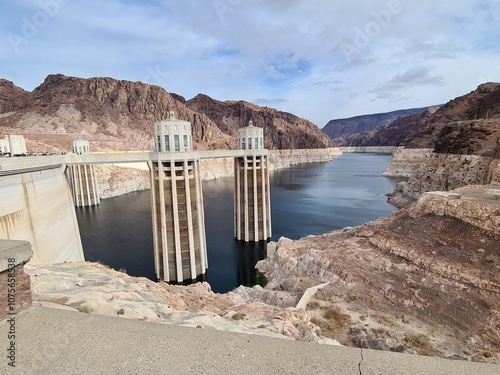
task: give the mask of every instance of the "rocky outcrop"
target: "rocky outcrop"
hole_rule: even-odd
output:
[[[206,114],[224,133],[236,137],[238,128],[246,126],[251,119],[254,125],[264,129],[264,133],[265,147],[269,149],[307,149],[331,147],[334,145],[330,138],[314,124],[307,120],[298,117],[290,113],[283,112],[272,108],[262,107],[243,101],[227,101],[223,102],[215,100],[203,94],[200,94],[185,103],[188,108],[197,112]]]
[[[432,149],[413,149],[397,148],[394,153],[389,165],[383,175],[386,177],[399,177],[408,178],[416,174],[417,170],[432,157]]]
[[[474,154],[493,158],[496,146],[496,141],[500,136],[500,130],[498,126],[500,113],[500,83],[486,83],[479,86],[476,90],[452,100],[435,112],[421,130],[406,146],[410,148],[437,148],[436,151],[457,154]]]
[[[276,150],[269,150],[269,166],[270,170],[276,170],[288,168],[294,165],[303,163],[326,162],[331,160],[342,153],[338,148],[324,148],[320,149],[298,149]],[[234,159],[228,158],[220,159],[209,159],[201,161],[201,175],[203,180],[208,180],[223,177],[230,177],[234,175]]]
[[[353,146],[351,147],[338,147],[339,150],[343,153],[376,153],[389,154],[393,154],[399,150],[399,148],[394,146],[364,146],[356,147],[358,146]]]
[[[409,181],[404,181],[398,184],[389,198],[389,202],[399,207],[406,207],[415,202],[422,193],[433,191],[446,191],[469,185],[500,184],[500,159],[496,159],[472,155],[455,155],[434,153],[427,149],[421,150],[400,149],[395,155],[384,175],[395,177],[407,177]]]
[[[234,175],[234,158],[219,158],[217,159],[205,159],[200,161],[200,169],[201,179],[205,181],[225,177],[230,177]]]
[[[460,220],[471,224],[484,230],[495,233],[500,234],[500,185],[488,185],[484,186],[470,186],[464,187],[448,192],[428,192],[423,194],[415,205],[411,207],[410,211],[411,215],[418,216],[429,213],[440,216],[454,217]]]
[[[457,203],[436,202],[449,199],[444,197],[428,199],[426,193],[412,210],[394,213],[389,217],[355,228],[347,228],[320,236],[311,236],[295,241],[282,238],[275,244],[271,243],[267,259],[259,262],[256,267],[268,278],[267,289],[299,295],[310,286],[328,283],[324,288],[318,291],[307,307],[312,321],[320,327],[322,335],[336,339],[342,344],[387,350],[413,352],[429,355],[479,360],[500,360],[494,354],[500,347],[500,334],[495,327],[499,324],[500,262],[498,223],[499,208],[494,187],[482,187],[481,192],[458,190],[463,199],[455,199]],[[482,194],[487,198],[479,205],[476,197]],[[482,220],[491,223],[477,226]]]

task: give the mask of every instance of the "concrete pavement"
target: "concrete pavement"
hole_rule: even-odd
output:
[[[8,366],[9,341],[8,336],[11,325],[7,320],[0,322],[0,346],[2,354],[0,358],[0,374],[52,375],[65,374],[198,374],[360,374],[364,375],[375,374],[389,375],[394,374],[499,375],[500,366],[449,360],[413,355],[332,346],[301,342],[197,328],[190,328],[128,319],[121,317],[111,317],[39,306],[33,306],[28,310],[15,316],[15,369]]]

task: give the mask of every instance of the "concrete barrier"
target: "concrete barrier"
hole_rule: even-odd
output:
[[[62,167],[51,169],[41,170],[34,172],[4,176],[0,180],[0,238],[14,240],[25,240],[31,242],[35,258],[57,263],[67,261],[84,261],[84,256],[76,217],[70,191]]]

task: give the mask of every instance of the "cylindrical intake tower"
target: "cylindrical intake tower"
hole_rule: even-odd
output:
[[[248,127],[238,129],[238,145],[240,150],[247,150],[244,157],[236,157],[234,162],[235,182],[234,205],[234,216],[235,220],[234,229],[235,238],[247,242],[255,242],[269,239],[271,235],[270,187],[269,182],[268,152],[264,149],[263,136],[263,129],[258,127],[254,127],[251,120]]]
[[[170,112],[169,119],[154,123],[155,145],[158,159],[149,162],[151,181],[155,267],[157,279],[169,282],[181,282],[194,279],[205,274],[208,266],[205,231],[203,201],[199,159],[192,151],[191,123],[176,119],[174,113]]]
[[[75,206],[91,206],[100,204],[100,199],[94,165],[73,165],[67,167],[66,174],[72,192],[73,200]],[[90,151],[89,141],[83,140],[76,140],[72,142],[72,152],[78,154],[89,153]]]

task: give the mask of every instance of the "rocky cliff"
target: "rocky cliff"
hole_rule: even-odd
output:
[[[446,191],[470,185],[500,184],[500,159],[471,155],[456,155],[435,153],[428,149],[400,149],[394,156],[388,168],[383,175],[389,177],[404,177],[409,179],[398,184],[389,198],[389,202],[399,207],[406,207],[414,203],[422,193],[433,191]]]
[[[431,158],[433,153],[433,149],[413,149],[397,148],[394,152],[389,165],[383,175],[386,177],[399,177],[408,178],[415,174],[417,170]]]
[[[287,168],[296,164],[316,162],[325,162],[330,161],[334,157],[342,154],[339,148],[326,148],[324,149],[310,149],[298,150],[294,149],[290,150],[270,150],[269,153],[270,170],[275,170]]]
[[[357,116],[349,118],[331,120],[324,126],[323,131],[333,139],[339,138],[343,138],[345,139],[355,134],[366,133],[393,122],[402,116],[404,116],[412,114],[425,112],[428,108],[420,108],[416,109],[410,109],[394,111],[386,113],[381,113]]]
[[[269,167],[270,171],[288,168],[294,165],[302,163],[324,162],[332,160],[332,158],[342,153],[339,148],[322,148],[318,149],[296,149],[274,150],[269,150]],[[234,159],[228,158],[222,159],[209,159],[201,161],[201,175],[203,180],[208,180],[223,177],[230,177],[234,175]]]
[[[197,112],[206,114],[212,121],[216,123],[225,134],[229,134],[235,137],[237,136],[237,129],[243,126],[247,126],[248,122],[252,119],[254,125],[264,129],[265,146],[269,149],[306,149],[332,147],[333,143],[326,134],[315,125],[309,121],[298,117],[290,113],[282,112],[272,108],[262,107],[243,101],[227,101],[223,102],[215,100],[203,94],[199,94],[194,98],[186,102],[187,108]]]
[[[28,149],[33,152],[46,152],[69,151],[72,141],[79,138],[89,140],[93,151],[114,150],[149,150],[153,148],[153,122],[165,118],[169,111],[174,111],[177,117],[191,122],[195,149],[236,148],[235,131],[238,126],[245,125],[252,118],[255,125],[264,127],[268,149],[332,147],[332,141],[313,124],[308,121],[289,114],[243,102],[218,102],[202,95],[187,102],[179,95],[169,93],[160,87],[137,82],[121,81],[110,78],[94,78],[84,79],[57,74],[48,76],[41,85],[29,93],[4,80],[0,80],[0,136],[7,133],[22,133],[27,140]]]
[[[423,194],[416,204],[411,209],[412,215],[417,216],[427,214],[432,214],[442,216],[453,217],[495,234],[500,234],[500,185],[494,185],[480,186],[471,185],[456,189],[451,192],[428,192]],[[496,287],[500,292],[500,284]]]
[[[404,141],[410,148],[428,148],[421,151],[404,149],[396,153],[385,175],[392,176],[407,177],[408,181],[398,184],[389,201],[397,206],[402,207],[412,204],[423,193],[430,191],[446,191],[469,185],[486,184],[499,184],[500,146],[500,83],[489,83],[481,85],[471,93],[454,99],[432,114],[429,113],[413,124],[420,129],[410,140]],[[398,121],[379,131],[397,130]]]
[[[95,165],[98,187],[100,198],[104,199],[119,196],[131,192],[150,189],[150,177],[149,170],[146,164],[132,167],[121,166],[101,165]]]

